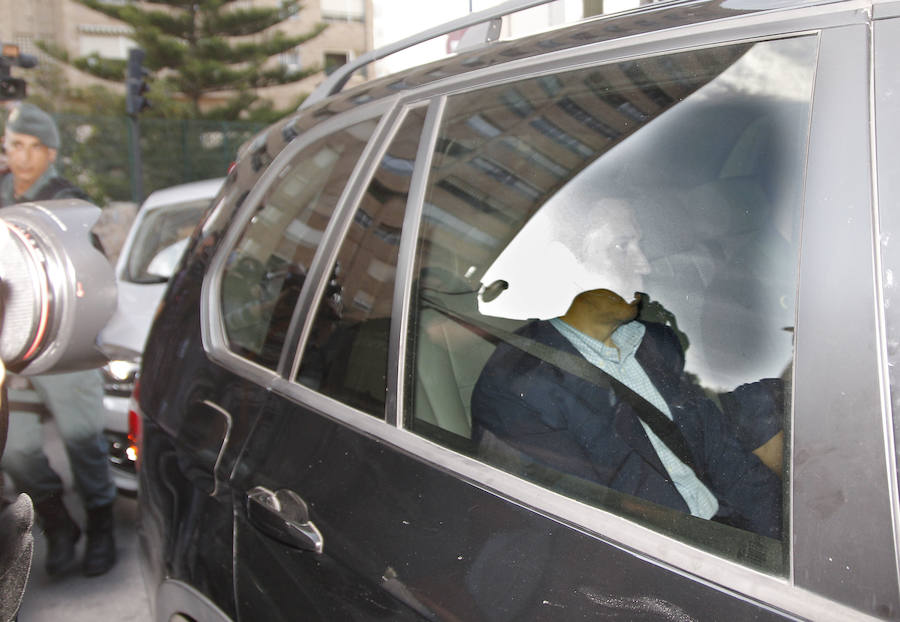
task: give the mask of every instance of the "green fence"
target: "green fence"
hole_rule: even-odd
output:
[[[265,126],[257,123],[141,118],[139,122],[143,191],[144,197],[154,190],[191,181],[224,176],[240,145]],[[110,201],[133,201],[136,169],[131,147],[128,116],[89,116],[61,114],[56,116],[62,139],[59,163],[63,174],[86,190],[97,203],[103,205]]]

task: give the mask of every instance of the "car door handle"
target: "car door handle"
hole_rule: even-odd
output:
[[[324,541],[317,527],[310,521],[307,504],[298,494],[290,490],[282,489],[275,492],[262,486],[256,486],[247,493],[247,512],[250,522],[265,534],[287,545],[298,549],[311,551],[322,554],[324,546]]]
[[[188,408],[175,436],[182,454],[185,471],[197,487],[214,497],[224,490],[224,482],[228,479],[227,474],[222,474],[224,457],[229,441],[234,419],[229,412],[211,400],[193,401]]]

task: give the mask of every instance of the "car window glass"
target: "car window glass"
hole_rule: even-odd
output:
[[[799,220],[816,44],[815,36],[691,51],[547,75],[449,97],[438,138],[422,217],[408,343],[406,424],[416,432],[540,484],[768,570],[781,571],[785,431],[789,420]]]
[[[284,169],[279,178],[266,192],[250,221],[227,260],[223,275],[221,300],[224,325],[230,348],[240,355],[272,369],[276,368],[295,305],[314,255],[346,182],[376,125],[375,121],[366,121],[320,139],[303,149]]]
[[[172,275],[190,234],[210,205],[211,198],[167,206],[154,210],[141,221],[126,262],[126,280],[135,283],[148,283],[165,282]]]
[[[297,380],[303,384],[376,416],[383,417],[387,385],[388,346],[395,275],[402,224],[414,162],[424,118],[424,107],[409,111],[381,160],[354,216],[332,269],[331,276],[319,305],[304,353]]]

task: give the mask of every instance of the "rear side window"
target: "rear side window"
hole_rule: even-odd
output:
[[[369,414],[383,418],[387,388],[388,347],[396,271],[401,232],[415,159],[424,121],[425,107],[407,112],[381,160],[352,219],[331,272],[331,276],[317,310],[302,360],[297,381]]]
[[[789,429],[794,316],[800,215],[816,41],[815,36],[691,51],[548,75],[449,97],[439,134],[422,217],[408,343],[406,425],[416,432],[541,485],[769,571],[783,571],[784,430]]]
[[[224,325],[230,349],[241,356],[272,369],[276,369],[295,305],[311,263],[346,182],[376,125],[374,120],[355,125],[321,139],[304,148],[280,174],[264,196],[237,244],[228,257],[222,280],[221,301]]]

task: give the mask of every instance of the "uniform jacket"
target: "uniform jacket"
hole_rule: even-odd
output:
[[[21,196],[17,197],[14,194],[12,173],[0,174],[0,208],[23,202],[70,198],[89,199],[84,191],[58,174],[55,166],[51,164],[47,171]]]
[[[617,397],[612,389],[600,387],[506,343],[501,343],[488,361],[476,385],[472,399],[473,428],[476,438],[485,430],[544,465],[677,510],[690,511],[667,474],[631,406]],[[684,354],[673,330],[661,324],[645,323],[647,330],[635,356],[667,404],[692,456],[699,477],[719,499],[720,509],[717,517],[730,524],[771,537],[781,536],[781,480],[738,443],[734,430],[712,401],[683,374]],[[577,350],[547,321],[535,321],[518,330],[520,335],[581,357]]]

